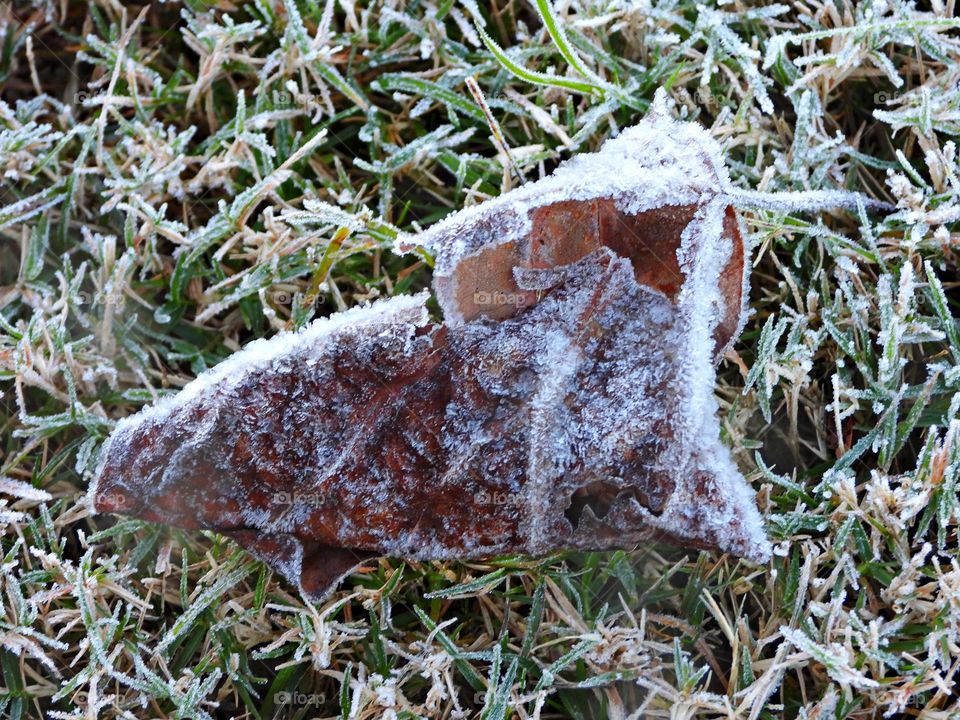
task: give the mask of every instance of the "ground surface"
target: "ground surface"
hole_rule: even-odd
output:
[[[692,2],[560,2],[553,12],[530,2],[394,2],[361,7],[350,2],[166,3],[66,2],[0,3],[0,522],[3,528],[0,585],[0,715],[8,717],[540,717],[949,718],[960,712],[955,676],[960,660],[960,566],[957,561],[960,354],[957,264],[960,174],[954,137],[960,126],[960,44],[954,4],[897,2],[696,5]],[[372,563],[325,603],[312,607],[224,537],[90,515],[83,499],[93,461],[114,420],[175,389],[251,340],[367,300],[427,286],[428,264],[389,253],[393,237],[540,175],[640,118],[661,85],[677,103],[675,113],[703,124],[722,143],[736,184],[763,190],[854,189],[897,205],[896,213],[747,214],[754,263],[748,327],[719,370],[724,437],[753,486],[777,551],[769,566],[750,566],[725,556],[657,547],[626,553],[505,560],[487,565]],[[500,128],[498,142],[466,81],[472,76]],[[507,54],[499,60],[477,31],[480,25]]]

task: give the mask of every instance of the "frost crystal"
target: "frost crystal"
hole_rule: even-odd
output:
[[[120,423],[102,453],[92,496],[93,507],[187,527],[221,530],[266,560],[315,598],[362,560],[382,553],[418,559],[481,558],[516,552],[543,554],[559,548],[610,549],[658,540],[723,551],[764,562],[772,552],[749,488],[720,439],[714,388],[716,361],[742,327],[748,258],[733,205],[740,201],[772,208],[850,203],[850,196],[782,196],[745,193],[732,188],[718,147],[699,126],[670,120],[661,95],[648,118],[605,145],[599,153],[576,156],[546,179],[452,216],[421,234],[400,239],[401,251],[424,245],[436,256],[435,288],[446,322],[432,325],[424,308],[428,295],[402,296],[319,320],[300,332],[253,343],[170,398]]]

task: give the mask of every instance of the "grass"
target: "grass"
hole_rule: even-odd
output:
[[[923,9],[902,1],[697,6],[692,0],[617,2],[424,2],[373,4],[298,2],[120,4],[0,2],[0,520],[3,526],[0,589],[0,715],[13,718],[536,717],[951,718],[960,713],[955,681],[960,655],[957,480],[960,469],[960,283],[957,272],[960,171],[957,155],[960,38],[953,1]],[[393,238],[546,172],[641,118],[658,86],[668,88],[679,116],[702,122],[724,145],[734,181],[745,189],[853,189],[897,205],[895,213],[746,214],[753,255],[751,319],[719,373],[725,439],[755,489],[777,551],[768,567],[749,566],[728,557],[656,546],[627,552],[445,564],[372,562],[322,605],[311,606],[224,537],[89,514],[83,498],[97,450],[115,420],[176,389],[247,342],[361,302],[429,285],[429,260],[392,255]]]

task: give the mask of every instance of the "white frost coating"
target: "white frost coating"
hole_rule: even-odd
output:
[[[712,392],[714,375],[712,358],[714,354],[712,331],[717,324],[724,310],[724,301],[717,283],[718,269],[725,265],[733,249],[731,243],[723,237],[724,203],[715,201],[702,206],[681,235],[681,270],[686,277],[677,302],[679,316],[686,321],[682,353],[685,358],[683,382],[693,389],[682,409],[682,414],[692,425],[690,429],[692,437],[700,437],[704,419],[715,415],[716,407]],[[696,390],[707,386],[711,390],[706,396]]]
[[[170,410],[183,406],[207,392],[213,385],[221,385],[223,389],[236,384],[249,374],[259,372],[276,362],[313,344],[319,352],[327,343],[335,342],[338,333],[352,333],[378,324],[388,328],[398,322],[404,321],[419,326],[425,325],[429,319],[425,304],[430,295],[426,290],[416,295],[404,295],[383,299],[366,306],[359,306],[314,321],[297,332],[284,332],[270,338],[257,339],[212,368],[199,375],[174,396],[166,398],[136,414],[120,421],[117,428],[136,423],[145,418],[168,414]]]
[[[511,552],[544,553],[556,548],[622,548],[663,537],[764,562],[772,551],[751,491],[720,439],[714,363],[744,325],[748,259],[741,237],[731,204],[791,211],[877,204],[845,192],[764,194],[732,188],[718,144],[699,125],[671,120],[661,91],[649,116],[595,153],[574,157],[547,178],[451,216],[418,236],[400,238],[397,249],[425,246],[436,256],[435,285],[447,326],[428,325],[427,294],[400,296],[314,322],[302,331],[252,343],[184,388],[179,394],[120,422],[103,451],[90,498],[95,498],[102,479],[113,496],[101,505],[186,527],[211,527],[228,533],[314,595],[370,552],[417,559],[484,558]],[[538,265],[509,252],[480,253],[531,235],[534,210],[561,202],[606,199],[585,209],[582,228],[604,228],[596,245],[582,249],[562,214],[537,214],[537,229],[524,251],[536,248]],[[460,312],[457,276],[487,273],[517,294],[507,299],[518,310],[470,317]],[[676,268],[662,261],[676,247]],[[655,272],[657,259],[671,274]]]
[[[314,355],[318,355],[342,334],[352,334],[360,330],[381,325],[387,329],[405,321],[419,327],[425,325],[429,318],[425,304],[430,295],[426,290],[415,295],[397,296],[377,301],[367,306],[359,306],[315,321],[298,331],[279,334],[273,337],[255,340],[214,367],[203,372],[173,396],[163,398],[156,403],[120,420],[101,451],[100,462],[87,496],[91,508],[98,493],[103,464],[108,459],[111,444],[121,444],[133,429],[161,423],[177,410],[208,397],[215,386],[222,392],[253,375],[260,373],[294,353],[301,353],[312,346]],[[309,355],[303,359],[309,361]]]
[[[888,204],[851,192],[837,190],[769,193],[745,190],[732,185],[719,144],[697,123],[674,121],[669,113],[666,91],[658,89],[651,110],[639,123],[606,142],[597,153],[583,153],[564,161],[550,176],[451,215],[417,235],[401,235],[395,243],[397,252],[407,252],[417,246],[425,248],[435,256],[435,278],[449,278],[459,263],[484,248],[517,240],[531,232],[530,213],[535,209],[560,202],[613,198],[620,212],[635,214],[667,206],[702,204],[714,198],[734,207],[752,207],[786,212],[817,211],[834,208],[856,208],[859,202],[869,209],[894,209]],[[444,291],[437,294],[448,322],[458,323],[462,318]],[[455,295],[456,287],[450,290],[450,299]]]
[[[569,467],[573,459],[569,450],[570,441],[567,435],[571,420],[570,414],[565,405],[565,399],[571,391],[571,382],[578,368],[580,351],[566,333],[553,331],[544,336],[538,386],[531,402],[529,418],[530,447],[528,455],[527,482],[523,489],[523,498],[528,516],[529,529],[527,551],[535,556],[549,552],[553,543],[548,528],[554,520],[542,511],[549,506],[559,478]]]
[[[447,217],[420,234],[400,236],[395,246],[402,252],[416,246],[424,247],[436,256],[435,274],[442,277],[449,275],[459,262],[481,248],[522,238],[530,229],[529,213],[536,208],[564,201],[615,198],[619,210],[631,214],[669,205],[688,205],[732,189],[719,146],[702,127],[694,123],[678,123],[669,116],[666,93],[658,89],[652,109],[641,122],[606,142],[599,152],[579,154],[564,162],[548,177]]]
[[[673,535],[713,542],[723,549],[761,563],[769,557],[771,548],[749,487],[730,458],[729,450],[719,442],[718,406],[714,393],[715,376],[713,331],[724,314],[724,299],[717,282],[719,269],[725,266],[733,250],[732,241],[722,232],[727,201],[718,198],[702,205],[681,235],[681,246],[678,251],[684,280],[676,305],[675,330],[670,339],[677,347],[678,408],[673,427],[674,437],[660,462],[675,473],[676,487],[660,515],[648,515],[647,522]]]
[[[837,190],[824,190],[797,192],[782,192],[770,193],[737,189],[727,193],[727,198],[731,204],[740,207],[750,207],[783,212],[810,212],[840,208],[855,209],[861,204],[866,208],[892,211],[896,208],[888,203],[866,197],[859,193]]]

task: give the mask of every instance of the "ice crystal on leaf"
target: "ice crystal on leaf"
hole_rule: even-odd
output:
[[[769,557],[769,545],[749,489],[720,440],[713,389],[716,359],[741,329],[746,275],[742,235],[725,193],[732,191],[719,149],[698,126],[669,119],[662,96],[650,117],[594,153],[573,158],[549,178],[452,217],[419,236],[401,238],[401,250],[421,245],[437,254],[435,285],[446,323],[428,324],[425,295],[397,297],[317,321],[303,331],[253,343],[169,398],[120,423],[104,451],[92,496],[94,507],[191,528],[210,528],[229,534],[315,597],[367,556],[385,554],[422,559],[483,558],[516,551],[537,555],[559,548],[606,549],[659,540],[730,551],[759,562]]]

